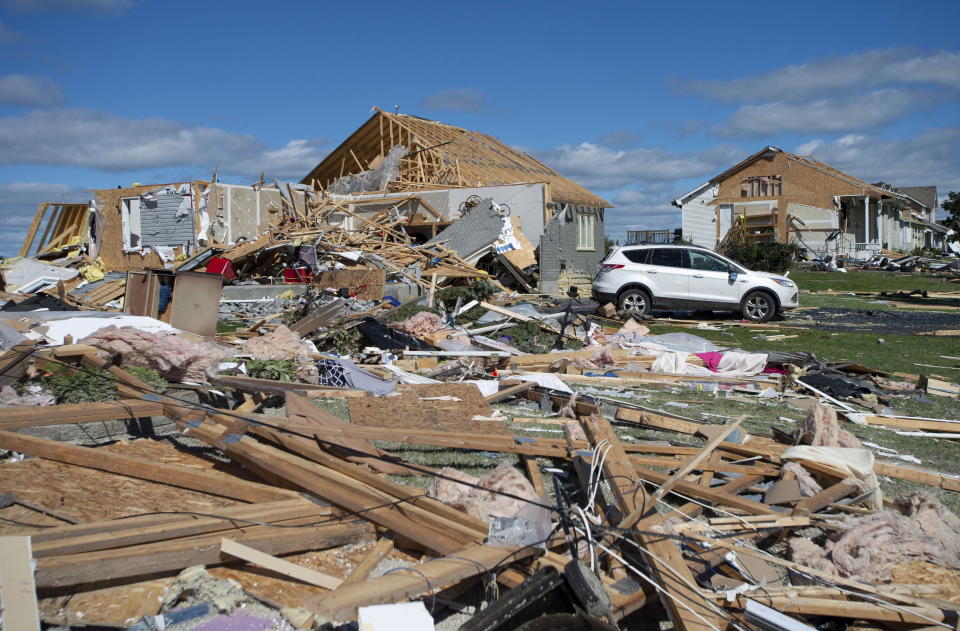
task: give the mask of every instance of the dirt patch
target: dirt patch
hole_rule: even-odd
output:
[[[802,308],[785,313],[784,326],[800,326],[835,331],[868,332],[891,334],[910,334],[921,332],[956,328],[958,317],[956,313],[949,312],[870,309],[865,310],[834,308]]]

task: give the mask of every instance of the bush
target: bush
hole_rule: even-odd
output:
[[[245,367],[248,375],[252,378],[264,379],[277,381],[290,382],[295,381],[295,377],[297,366],[296,362],[289,360],[268,360],[254,359],[246,362]]]
[[[787,244],[769,243],[748,243],[720,252],[751,270],[782,274],[791,269],[802,249],[801,245],[794,243]]]
[[[128,373],[136,377],[159,392],[164,392],[167,388],[169,384],[167,380],[162,377],[156,370],[146,367],[135,366],[126,369]]]
[[[116,381],[112,374],[102,370],[88,370],[75,371],[65,367],[61,367],[56,369],[43,379],[47,388],[56,398],[58,404],[63,404],[108,401],[116,399]]]

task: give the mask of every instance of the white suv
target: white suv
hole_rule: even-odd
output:
[[[698,310],[724,310],[738,312],[746,319],[762,323],[784,310],[798,307],[798,290],[796,284],[785,276],[748,270],[736,263],[705,248],[690,245],[674,244],[670,245],[630,245],[614,247],[602,263],[593,283],[593,298],[603,304],[614,302],[620,310],[646,313],[653,309]]]

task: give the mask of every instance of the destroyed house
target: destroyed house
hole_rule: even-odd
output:
[[[19,256],[51,260],[68,258],[77,246],[83,246],[90,258],[100,258],[106,269],[120,271],[160,267],[176,258],[212,244],[230,245],[255,239],[266,230],[275,213],[285,206],[304,211],[306,192],[296,185],[248,186],[202,181],[190,181],[166,184],[134,185],[130,187],[94,190],[91,201],[79,203],[41,203],[25,238]]]
[[[792,154],[769,145],[672,202],[681,209],[683,238],[695,244],[715,248],[735,222],[742,223],[750,240],[757,242],[798,243],[813,256],[841,255],[866,259],[883,249],[909,251],[917,247],[936,247],[942,240],[943,228],[934,222],[935,187],[895,188],[881,183],[871,184],[837,169],[813,157]],[[922,190],[920,201],[906,190]],[[931,204],[929,188],[934,190]]]
[[[510,215],[513,229],[523,235],[535,253],[524,261],[538,265],[538,290],[555,294],[559,288],[591,278],[604,255],[604,210],[613,205],[532,157],[509,146],[492,136],[405,114],[393,114],[379,110],[317,166],[301,181],[332,196],[350,199],[391,198],[413,194],[430,205],[422,213],[426,221],[448,225],[464,217],[465,201],[490,198]]]

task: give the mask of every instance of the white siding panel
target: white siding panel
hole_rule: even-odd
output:
[[[703,190],[699,195],[688,200],[682,207],[682,228],[683,238],[697,245],[713,248],[717,245],[716,207],[708,204],[716,198],[716,187],[710,187]]]

